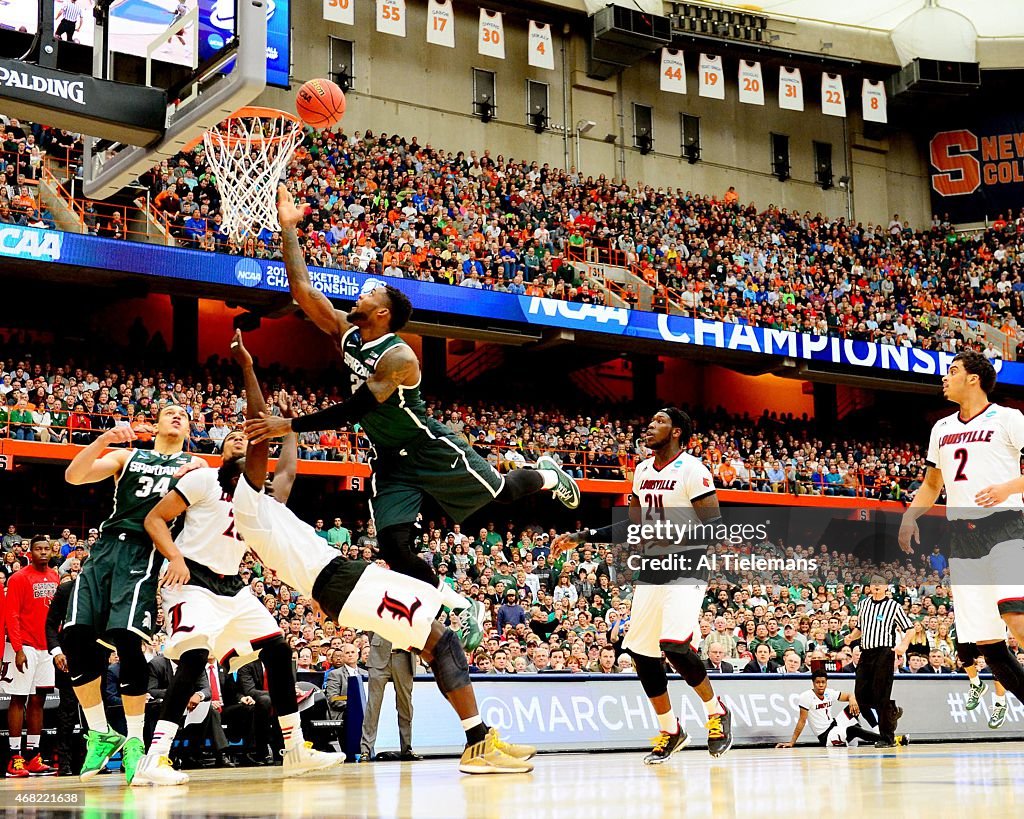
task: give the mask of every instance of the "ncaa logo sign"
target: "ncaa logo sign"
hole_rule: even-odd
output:
[[[542,297],[530,297],[527,313],[532,316],[542,315],[549,318],[559,317],[570,321],[575,324],[600,325],[601,332],[622,333],[629,324],[629,309],[610,306],[570,302]]]
[[[254,287],[260,284],[262,280],[262,269],[258,262],[252,259],[243,258],[236,263],[234,272],[236,279],[240,285],[247,287]]]
[[[0,231],[0,255],[37,260],[59,261],[61,257],[62,243],[62,236],[59,232],[51,231],[43,231],[32,228],[24,228],[16,226],[1,226]]]

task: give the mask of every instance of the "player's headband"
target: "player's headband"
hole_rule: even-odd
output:
[[[666,407],[659,410],[658,412],[665,414],[669,417],[672,422],[673,427],[684,428],[689,428],[691,424],[689,417],[681,410],[675,407]]]
[[[360,290],[360,296],[370,293],[379,287],[384,287],[385,283],[375,278],[368,278]]]

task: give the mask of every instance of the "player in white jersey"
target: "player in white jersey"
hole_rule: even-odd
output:
[[[249,443],[244,459],[232,461],[220,470],[224,483],[232,485],[236,525],[239,534],[284,583],[313,598],[323,612],[343,626],[375,632],[399,648],[410,648],[430,664],[438,687],[457,713],[466,733],[466,747],[460,762],[460,771],[472,774],[521,773],[533,770],[534,747],[503,742],[495,729],[487,727],[479,713],[463,649],[455,633],[435,619],[442,606],[441,592],[433,585],[369,563],[344,558],[287,508],[276,493],[273,498],[264,492],[268,455],[268,442]],[[231,345],[233,358],[242,366],[247,398],[247,418],[256,418],[267,410],[250,356],[237,331]],[[296,441],[293,433],[285,441]]]
[[[732,745],[731,715],[716,696],[704,665],[692,644],[707,586],[705,573],[681,571],[639,576],[633,595],[630,625],[622,647],[634,657],[636,671],[657,715],[661,730],[651,752],[644,759],[646,764],[661,764],[689,742],[672,708],[662,654],[702,699],[707,713],[708,749],[715,758],[727,752]],[[636,466],[628,516],[633,525],[671,521],[712,524],[721,517],[711,474],[701,461],[682,450],[692,433],[692,422],[686,414],[673,406],[656,412],[647,428],[645,443],[655,455]],[[622,521],[604,529],[588,529],[557,537],[551,544],[552,559],[564,550],[585,542],[626,542],[630,523]],[[695,565],[706,549],[706,542],[693,541],[689,545],[645,546],[644,556],[673,554]]]
[[[240,579],[238,569],[248,546],[236,536],[231,487],[221,483],[224,470],[204,469],[190,471],[148,514],[144,525],[154,542],[181,553],[189,576],[184,584],[164,585],[161,593],[165,627],[170,634],[164,648],[165,657],[179,663],[168,688],[148,752],[139,765],[132,785],[180,785],[188,782],[187,773],[174,770],[168,757],[188,700],[211,654],[232,671],[259,657],[267,673],[269,693],[284,739],[284,775],[292,777],[342,764],[345,756],[314,751],[306,746],[301,730],[290,649],[275,618]],[[295,441],[283,445],[273,489],[286,499],[295,479]],[[248,441],[242,431],[233,431],[224,439],[222,451],[225,464],[244,457]],[[184,514],[184,528],[172,543],[169,523]]]
[[[938,421],[932,430],[927,457],[928,468],[925,480],[903,518],[899,533],[900,547],[908,554],[913,552],[912,540],[921,543],[917,519],[932,507],[944,485],[947,493],[947,516],[951,526],[950,575],[958,640],[977,644],[996,680],[1020,699],[1024,699],[1024,670],[1005,644],[1006,628],[1024,645],[1024,481],[1019,464],[1024,443],[1024,415],[1018,410],[989,402],[988,396],[996,385],[995,367],[982,355],[972,352],[956,355],[942,381],[944,397],[959,405],[959,412]]]
[[[827,674],[823,669],[812,672],[812,687],[798,696],[799,717],[790,741],[776,744],[776,748],[793,748],[807,724],[821,746],[845,746],[854,739],[872,744],[881,740],[881,735],[867,730],[860,726],[857,717],[860,711],[853,693],[842,693],[828,686]],[[841,708],[833,715],[838,703],[848,703]]]

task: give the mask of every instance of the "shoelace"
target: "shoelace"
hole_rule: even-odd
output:
[[[165,755],[161,755],[158,759],[157,763],[158,767],[164,767],[173,769],[173,764],[170,758]]]
[[[18,756],[11,760],[14,771],[20,771],[25,769],[25,762],[22,757]]]
[[[666,733],[662,732],[658,736],[651,739],[653,745],[652,752],[662,752],[666,749],[670,739],[670,735]]]
[[[706,725],[708,732],[709,739],[719,739],[724,738],[724,731],[722,727],[722,715],[715,715],[710,717]]]
[[[511,752],[514,746],[510,743],[507,743],[501,739],[496,730],[492,732],[492,734],[494,747],[500,751],[507,754],[512,755]]]

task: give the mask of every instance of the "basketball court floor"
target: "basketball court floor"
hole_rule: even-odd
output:
[[[84,785],[72,780],[48,778],[4,783],[0,788],[0,808],[24,815],[52,813],[63,807],[92,816],[178,817],[263,816],[296,817],[502,817],[573,817],[674,816],[727,818],[756,816],[819,817],[828,815],[886,817],[978,815],[1019,816],[1024,783],[1024,748],[1018,743],[962,743],[913,746],[893,750],[800,748],[735,750],[717,761],[702,750],[685,750],[664,766],[645,768],[638,753],[560,754],[539,756],[533,774],[494,776],[460,775],[455,759],[430,759],[419,762],[346,765],[332,773],[297,779],[282,779],[279,770],[264,768],[197,772],[186,788],[126,789],[120,776],[104,775]],[[17,794],[77,794],[77,804],[31,806],[15,802]]]

